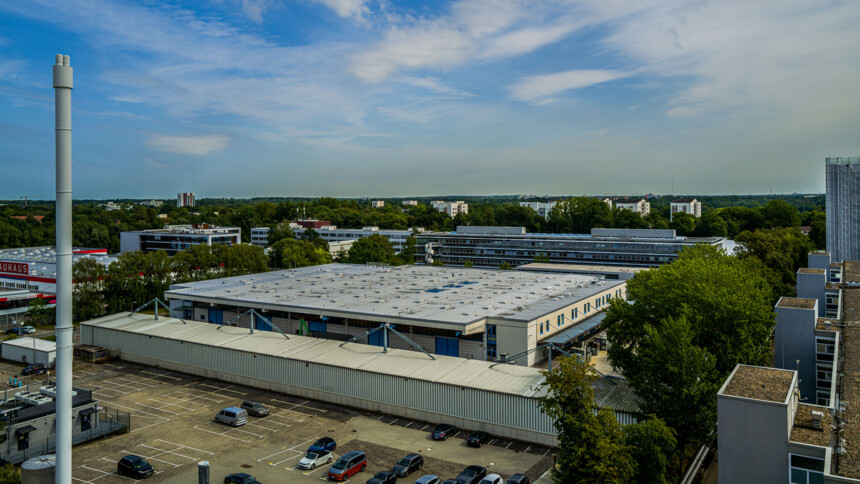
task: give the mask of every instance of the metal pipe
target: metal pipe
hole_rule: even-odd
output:
[[[70,65],[69,56],[57,54],[53,68],[53,86],[55,90],[56,193],[56,321],[55,330],[57,347],[56,358],[56,457],[55,480],[56,484],[71,484],[72,456],[72,360],[73,353],[72,340],[72,226],[71,117],[71,91],[73,87],[73,71]]]
[[[209,461],[200,461],[198,464],[198,484],[210,484],[210,466]]]

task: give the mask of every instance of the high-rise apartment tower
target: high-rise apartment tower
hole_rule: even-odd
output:
[[[860,157],[846,158],[842,157],[826,158],[826,204],[827,248],[831,255],[831,260],[836,263],[846,260],[860,260]]]

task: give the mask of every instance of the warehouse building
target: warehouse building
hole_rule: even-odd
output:
[[[487,270],[408,265],[399,267],[340,264],[318,266],[173,285],[165,294],[174,317],[221,324],[232,322],[247,327],[251,324],[250,316],[235,317],[251,308],[260,311],[280,329],[289,334],[309,332],[318,337],[345,340],[388,322],[430,353],[482,360],[494,360],[532,350],[536,350],[517,361],[530,367],[548,356],[535,348],[551,339],[564,348],[580,348],[601,329],[594,319],[612,298],[625,297],[626,282],[605,280],[574,274]],[[361,341],[380,347],[383,343],[381,331]],[[411,346],[395,337],[391,345],[404,349]]]
[[[542,384],[544,379],[539,369],[442,356],[430,357],[420,352],[389,349],[386,354],[379,347],[292,335],[288,338],[282,334],[161,317],[156,321],[152,315],[121,313],[81,323],[81,343],[105,347],[123,360],[286,394],[428,422],[444,421],[468,430],[485,430],[494,436],[548,445],[558,445],[552,421],[538,409],[537,401],[546,391]],[[634,423],[638,409],[635,396],[623,380],[606,377],[594,384],[596,404],[613,410],[621,423]]]
[[[0,347],[0,355],[3,359],[25,364],[40,363],[53,368],[56,355],[56,342],[48,340],[30,337],[21,337],[4,341]]]
[[[674,261],[683,249],[700,244],[722,246],[729,252],[733,247],[733,243],[722,237],[689,237],[676,235],[675,230],[663,229],[615,229],[595,228],[588,234],[527,233],[524,227],[498,227],[458,226],[455,232],[425,232],[417,236],[416,262],[428,264],[440,262],[446,266],[463,266],[468,260],[476,267],[489,267],[496,268],[505,263],[513,267],[535,262],[537,258],[545,258],[545,262],[560,264],[614,265],[645,267],[656,267]]]

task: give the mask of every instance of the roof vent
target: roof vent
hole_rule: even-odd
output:
[[[819,411],[812,411],[811,413],[812,425],[817,429],[821,429],[822,427],[823,412]]]

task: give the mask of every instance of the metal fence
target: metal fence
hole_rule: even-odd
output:
[[[131,431],[131,417],[130,413],[104,407],[99,407],[99,422],[98,426],[85,431],[75,430],[72,437],[73,446],[102,437],[106,438],[113,434]],[[0,463],[7,463],[18,464],[30,458],[54,453],[56,445],[55,439],[53,435],[47,439],[30,440],[27,449],[17,450],[15,431],[8,427],[2,435],[4,440],[0,445]]]

